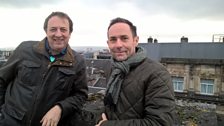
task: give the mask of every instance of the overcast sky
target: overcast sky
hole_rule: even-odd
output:
[[[146,43],[149,36],[158,39],[158,42],[179,42],[181,37],[184,36],[188,37],[189,42],[212,42],[212,38],[214,34],[224,34],[224,0],[0,0],[0,29],[1,38],[0,41],[0,48],[16,47],[20,42],[28,40],[41,40],[45,37],[45,33],[43,29],[43,24],[46,17],[53,11],[62,11],[67,13],[72,19],[74,23],[74,31],[70,40],[70,45],[75,46],[106,46],[106,34],[108,25],[111,19],[118,17],[126,18],[133,22],[137,26],[137,30],[141,43]],[[215,41],[219,41],[217,38]]]

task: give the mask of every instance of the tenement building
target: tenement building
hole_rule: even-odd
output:
[[[143,47],[147,50],[147,56],[153,59],[162,63],[168,70],[171,74],[176,98],[185,99],[202,102],[219,104],[224,106],[224,43],[194,43],[182,42],[180,43],[140,43],[139,45]]]

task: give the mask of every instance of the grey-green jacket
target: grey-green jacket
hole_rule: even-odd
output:
[[[130,73],[124,77],[124,81],[122,85],[121,90],[119,97],[118,102],[115,108],[107,105],[105,111],[109,121],[105,121],[101,126],[172,126],[174,122],[173,121],[175,117],[175,104],[173,87],[171,82],[171,78],[167,70],[160,64],[153,61],[149,59],[145,59],[144,61],[140,63],[137,67],[131,68]]]

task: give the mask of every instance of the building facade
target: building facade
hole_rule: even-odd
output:
[[[147,50],[147,56],[162,63],[167,69],[170,73],[172,77],[173,85],[176,96],[176,98],[192,100],[195,101],[212,103],[224,105],[224,47],[224,43],[140,43],[140,45]]]

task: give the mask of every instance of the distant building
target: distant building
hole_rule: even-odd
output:
[[[224,44],[224,34],[213,34],[212,38],[212,42],[223,42]]]
[[[0,58],[3,58],[3,56],[6,60],[13,52],[13,50],[0,50]]]
[[[10,50],[0,50],[0,67],[6,62],[8,58],[12,53],[14,51]]]
[[[95,93],[102,90],[105,90],[107,85],[106,84],[106,79],[108,76],[108,71],[110,71],[111,65],[111,61],[108,59],[88,59],[88,58],[86,59],[87,71],[88,83],[89,89],[89,93]]]

